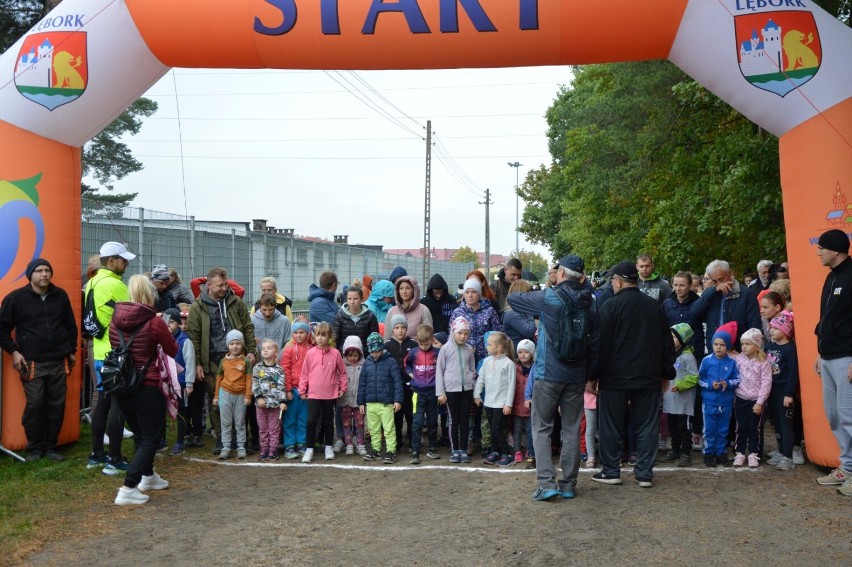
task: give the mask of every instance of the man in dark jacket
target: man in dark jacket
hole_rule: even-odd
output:
[[[310,322],[328,322],[330,325],[334,323],[339,306],[335,300],[335,294],[338,284],[338,280],[337,275],[333,272],[324,272],[320,275],[319,282],[319,287],[315,284],[311,284],[309,290],[309,298],[310,303],[309,312],[309,316]]]
[[[546,500],[560,495],[564,498],[574,498],[580,460],[579,439],[585,387],[598,361],[598,340],[597,317],[591,286],[584,275],[584,260],[577,255],[569,255],[562,258],[556,267],[556,286],[542,291],[513,294],[506,300],[514,311],[540,318],[539,337],[533,371],[535,382],[533,390],[531,424],[535,454],[543,457],[536,460],[538,486],[533,495],[534,500]],[[585,313],[585,339],[582,353],[574,362],[560,360],[554,351],[553,346],[561,327],[560,322],[565,304],[560,296],[566,296],[576,309]],[[562,431],[562,449],[560,459],[562,477],[557,483],[555,466],[549,457],[551,449],[550,440],[557,408],[561,411]]]
[[[433,328],[435,332],[449,332],[450,317],[453,311],[458,305],[453,296],[449,295],[448,286],[445,280],[441,275],[436,273],[429,280],[425,295],[420,299],[420,303],[428,308],[432,317],[433,323]]]
[[[756,295],[752,290],[735,279],[727,261],[715,260],[706,267],[706,273],[712,285],[706,286],[704,291],[691,307],[694,316],[706,325],[705,346],[708,353],[712,352],[712,338],[719,326],[731,321],[736,321],[739,335],[751,328],[762,329],[762,324]],[[739,337],[731,337],[734,342],[733,350],[741,351]]]
[[[26,400],[22,421],[27,440],[27,461],[35,461],[45,456],[55,461],[63,461],[63,456],[55,450],[64,417],[67,391],[67,376],[74,364],[77,344],[77,325],[67,292],[51,283],[53,273],[51,263],[39,257],[28,264],[26,271],[29,284],[8,294],[0,306],[0,347],[12,356],[14,367],[19,371]]]
[[[507,262],[504,268],[498,271],[497,276],[497,280],[494,286],[496,298],[497,306],[501,319],[506,307],[506,300],[510,286],[513,282],[521,278],[523,269],[521,261],[516,258],[510,258]]]
[[[849,237],[842,230],[834,229],[822,234],[818,240],[817,249],[822,265],[831,268],[822,290],[820,309],[820,319],[815,330],[819,355],[815,363],[815,369],[823,381],[823,399],[826,416],[840,448],[840,466],[826,476],[817,479],[818,483],[824,485],[839,485],[838,492],[845,496],[852,496],[852,260],[849,256]]]
[[[601,351],[596,373],[599,392],[598,407],[602,471],[593,475],[592,480],[608,484],[621,484],[620,469],[620,455],[628,403],[635,422],[637,441],[637,463],[634,470],[635,479],[641,487],[651,487],[658,445],[659,423],[659,405],[663,391],[674,376],[675,351],[671,332],[662,306],[655,300],[639,291],[638,286],[639,275],[634,263],[625,260],[612,269],[614,297],[601,306],[599,319]]]

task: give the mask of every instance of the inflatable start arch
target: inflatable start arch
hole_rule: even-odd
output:
[[[788,251],[794,283],[808,455],[820,465],[837,465],[839,452],[822,410],[820,378],[810,368],[816,353],[812,330],[819,316],[818,296],[825,273],[815,256],[815,238],[828,227],[852,228],[852,157],[852,30],[807,0],[349,0],[65,0],[0,58],[0,296],[26,283],[23,269],[30,259],[41,255],[53,262],[57,284],[68,290],[79,289],[81,147],[172,67],[327,69],[398,69],[521,66],[590,63],[667,58],[756,123],[780,138],[781,174]],[[26,445],[20,423],[22,391],[7,356],[3,372],[2,442],[10,448]],[[63,442],[78,438],[77,402],[80,380],[72,378]]]

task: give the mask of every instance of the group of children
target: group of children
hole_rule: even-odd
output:
[[[701,404],[703,415],[704,465],[711,468],[718,465],[755,468],[759,466],[763,449],[763,429],[767,416],[771,414],[778,439],[778,449],[766,463],[786,472],[793,468],[793,417],[794,395],[798,385],[798,367],[795,347],[793,343],[793,313],[783,309],[769,321],[768,341],[761,329],[747,329],[739,338],[740,352],[733,350],[738,338],[737,324],[731,321],[719,327],[712,337],[712,352],[704,357],[698,369],[691,348],[687,346],[693,337],[689,325],[683,323],[672,326],[672,333],[678,355],[675,380],[663,398],[663,412],[667,415],[668,427],[671,437],[671,448],[661,460],[665,462],[676,462],[678,466],[690,466],[692,444],[688,421],[693,412],[697,385],[701,390]],[[729,460],[727,450],[731,422],[736,428],[733,463]]]

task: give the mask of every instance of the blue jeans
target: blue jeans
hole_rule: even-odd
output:
[[[307,412],[307,400],[302,399],[298,394],[298,390],[295,387],[292,391],[292,399],[288,404],[288,409],[284,414],[282,428],[283,426],[283,442],[286,447],[294,447],[298,445],[304,446],[306,442]]]
[[[411,446],[412,452],[420,452],[422,441],[422,429],[425,421],[428,433],[429,450],[435,448],[437,443],[438,404],[435,389],[425,393],[416,392],[413,394],[416,399],[416,404],[413,415],[413,420]]]

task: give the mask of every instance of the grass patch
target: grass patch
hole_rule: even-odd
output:
[[[131,507],[119,507],[112,505],[116,491],[123,481],[123,474],[113,477],[101,474],[101,468],[87,469],[85,465],[91,448],[91,428],[84,424],[81,428],[81,436],[78,442],[60,449],[66,460],[57,463],[45,458],[32,463],[22,463],[5,455],[0,455],[0,541],[4,544],[0,564],[14,564],[22,561],[29,555],[40,550],[47,541],[89,534],[93,535],[106,528],[105,522],[125,515]],[[157,457],[155,465],[160,473],[180,475],[179,470],[193,468],[193,464],[179,458]],[[130,459],[133,454],[133,439],[125,439],[122,444],[122,453]],[[171,444],[175,435],[174,422],[170,421],[167,436]],[[197,456],[201,456],[201,449],[197,449]]]

